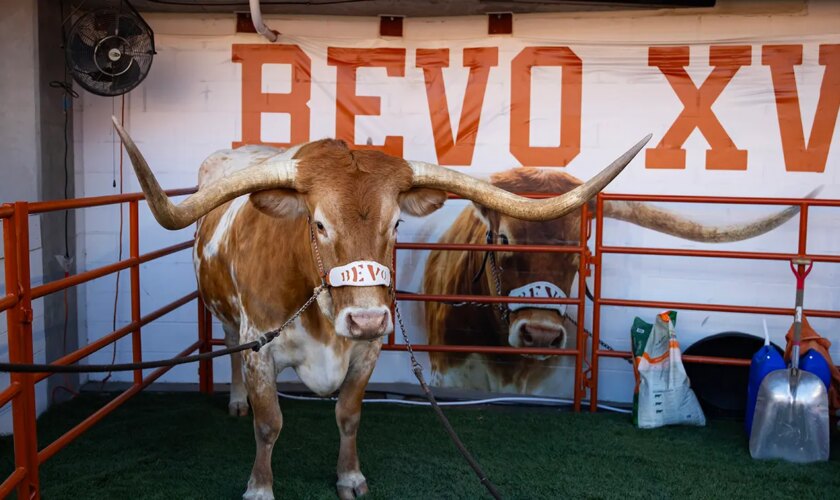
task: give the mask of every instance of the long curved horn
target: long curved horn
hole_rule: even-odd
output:
[[[424,187],[448,191],[464,197],[493,210],[519,219],[533,221],[548,220],[561,217],[575,210],[599,192],[623,170],[651,138],[649,134],[590,180],[565,194],[551,198],[538,200],[524,198],[462,173],[438,165],[415,161],[408,162],[413,171],[413,186]]]
[[[792,206],[770,216],[747,223],[722,226],[711,226],[702,224],[675,213],[646,203],[623,201],[610,201],[604,204],[604,216],[624,221],[660,232],[681,238],[698,242],[719,243],[734,242],[748,239],[768,232],[778,227],[799,213],[799,206]],[[806,197],[813,198],[819,193],[821,187],[809,193]]]
[[[158,223],[165,228],[172,230],[184,228],[220,205],[239,196],[253,192],[276,188],[295,188],[295,180],[297,160],[268,160],[260,164],[235,172],[205,186],[176,206],[169,199],[157,181],[143,156],[129,135],[116,119],[112,117],[116,130],[123,142],[151,210]]]

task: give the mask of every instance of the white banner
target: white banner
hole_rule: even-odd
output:
[[[158,36],[156,57],[148,79],[126,99],[126,124],[165,187],[193,186],[200,161],[215,150],[256,143],[285,145],[336,136],[359,148],[380,149],[392,155],[442,164],[496,182],[513,182],[523,166],[543,167],[554,179],[559,174],[588,179],[642,137],[652,132],[652,141],[607,190],[628,193],[799,197],[822,185],[821,197],[840,197],[837,115],[840,104],[840,34],[788,38],[754,37],[711,43],[577,42],[521,37],[480,37],[452,40],[284,37],[281,44],[262,43],[256,36]],[[685,259],[617,256],[604,260],[604,295],[654,300],[788,306],[793,293],[787,271],[767,264],[710,260],[701,267]],[[466,306],[453,312],[467,323],[434,324],[422,303],[405,303],[403,309],[414,342],[467,343],[574,347],[576,326],[548,316],[557,311],[519,308],[521,331],[511,332],[493,316],[495,309]],[[460,355],[430,360],[438,384],[486,390],[570,395],[572,359],[519,357],[497,364],[495,358]],[[87,195],[106,194],[111,188],[114,141],[108,117],[119,110],[117,102],[85,95],[77,136],[84,161],[83,192]],[[609,220],[605,226],[605,243],[632,245],[795,252],[796,221],[749,241],[722,245],[694,243]],[[460,215],[483,243],[485,229],[468,202],[452,201],[426,220],[407,217],[400,229],[400,241],[447,241]],[[504,271],[522,270],[503,285],[503,296],[530,282],[549,281],[566,296],[577,296],[576,264],[568,254],[556,254],[548,264],[499,260]],[[734,329],[759,332],[753,318],[688,311],[681,316],[684,344],[711,334]],[[398,252],[397,289],[429,293],[433,275],[444,267],[427,268],[427,259],[444,260],[427,251]],[[709,224],[727,224],[769,215],[774,208],[673,207],[684,215]],[[628,351],[631,317],[657,312],[613,308],[602,315],[602,339]],[[836,213],[813,211],[809,251],[829,253],[839,247]],[[602,364],[602,397],[628,401],[633,391],[629,368],[606,359]],[[826,293],[812,296],[815,308],[829,309],[838,305],[837,272],[824,270],[809,277]],[[412,381],[401,354],[384,354],[372,381]],[[188,257],[176,268],[165,264],[143,281],[167,289],[176,275],[192,279]],[[549,236],[509,238],[512,243],[573,243],[578,233],[553,233]],[[88,318],[109,317],[106,300],[90,299]],[[472,289],[457,293],[494,293],[485,268]],[[160,232],[143,242],[170,243],[180,239]],[[106,331],[107,324],[88,324],[90,341]],[[463,264],[478,273],[482,253]],[[92,230],[85,241],[93,249],[101,235]],[[112,227],[89,215],[87,227]],[[154,221],[145,217],[142,231],[156,232]],[[144,297],[144,309],[168,300]],[[87,262],[109,261],[96,251]],[[136,189],[136,181],[128,175],[125,189]],[[168,352],[170,344],[160,344],[158,352]],[[576,306],[567,309],[576,321]]]

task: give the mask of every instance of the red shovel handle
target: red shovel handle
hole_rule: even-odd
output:
[[[795,274],[797,282],[796,295],[796,305],[794,319],[794,333],[791,354],[791,365],[794,370],[798,369],[799,362],[800,346],[802,327],[802,313],[804,297],[804,283],[806,278],[811,271],[813,266],[811,261],[803,259],[802,260],[794,259],[790,262],[791,271]]]
[[[797,290],[804,289],[804,283],[806,278],[810,273],[813,266],[813,262],[809,262],[806,267],[804,267],[804,271],[800,271],[800,267],[791,260],[790,265],[792,271],[796,277],[797,281]],[[804,264],[800,264],[803,266],[805,266]]]

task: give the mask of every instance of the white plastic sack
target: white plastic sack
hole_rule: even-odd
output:
[[[681,353],[675,332],[676,311],[667,311],[658,315],[653,326],[637,317],[634,322],[631,334],[637,385],[634,397],[633,421],[640,428],[653,428],[668,425],[705,425],[705,417],[695,395],[692,390],[681,359]]]

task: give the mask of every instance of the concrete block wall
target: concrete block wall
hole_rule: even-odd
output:
[[[50,0],[3,1],[0,6],[4,15],[0,23],[0,106],[3,110],[0,122],[0,151],[2,175],[0,182],[0,202],[53,200],[74,197],[72,102],[69,93],[55,83],[68,81],[62,46],[62,11]],[[74,213],[55,212],[30,217],[30,262],[32,286],[62,278],[66,272],[75,273],[76,233]],[[33,344],[36,362],[51,361],[76,348],[78,338],[76,292],[71,289],[64,293],[53,294],[34,302]],[[36,386],[38,411],[43,411],[51,401],[64,401],[71,393],[57,389],[62,385],[72,390],[78,387],[79,376],[67,375],[48,379]],[[0,433],[10,431],[10,404],[1,409]],[[7,356],[7,325],[4,313],[1,318],[3,356]],[[70,255],[71,264],[66,268],[56,257]],[[0,387],[9,380],[4,373]]]
[[[5,15],[0,16],[0,108],[4,117],[0,120],[0,137],[2,180],[0,184],[0,202],[39,199],[40,164],[41,153],[39,139],[40,126],[38,117],[39,101],[38,88],[37,27],[37,7],[34,1],[1,0],[0,9]],[[40,219],[34,216],[30,221],[30,253],[32,282],[36,285],[43,282]],[[44,362],[46,351],[44,332],[44,300],[38,300],[33,303],[34,322],[33,335],[33,349],[35,362]],[[5,313],[0,313],[0,359],[8,360],[8,331]],[[0,434],[11,433],[11,404],[0,408]],[[48,405],[48,392],[46,384],[37,385],[36,397],[38,412],[44,411]],[[5,292],[5,255],[0,248],[0,288]],[[0,387],[6,388],[9,383],[9,374],[0,373]]]

